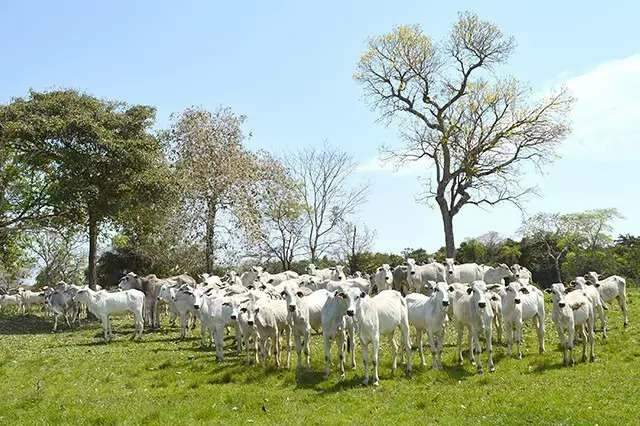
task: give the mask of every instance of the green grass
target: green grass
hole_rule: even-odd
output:
[[[597,362],[562,368],[555,330],[550,322],[550,305],[547,306],[547,353],[537,354],[534,331],[528,326],[525,337],[528,348],[522,360],[508,359],[502,346],[495,349],[496,372],[479,377],[468,363],[461,367],[454,364],[453,329],[448,330],[444,357],[445,371],[420,366],[414,352],[414,377],[406,378],[400,369],[392,378],[388,350],[381,353],[381,382],[378,388],[361,386],[362,374],[359,347],[357,351],[358,370],[348,370],[345,381],[334,370],[328,380],[322,380],[321,336],[313,336],[312,367],[311,371],[277,370],[273,367],[247,366],[234,355],[218,364],[211,349],[201,349],[199,339],[176,340],[177,328],[145,334],[143,342],[131,342],[132,319],[114,320],[115,341],[107,345],[101,343],[99,323],[86,323],[79,329],[51,334],[51,321],[40,314],[25,317],[4,313],[0,317],[0,424],[245,424],[249,423],[318,424],[462,424],[637,424],[640,420],[640,319],[639,291],[629,291],[631,328],[623,329],[620,311],[612,306],[608,312],[610,331],[607,342],[598,334],[596,346]],[[230,355],[233,343],[230,335],[226,340],[226,353]]]

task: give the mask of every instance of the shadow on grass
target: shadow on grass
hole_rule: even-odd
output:
[[[45,334],[51,334],[53,329],[53,318],[46,318],[32,314],[27,314],[25,315],[8,316],[4,315],[0,316],[0,335],[22,335]],[[63,319],[58,321],[58,332],[64,332],[77,331],[77,328],[68,329],[68,327]]]

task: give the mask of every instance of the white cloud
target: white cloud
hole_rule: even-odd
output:
[[[573,131],[561,150],[561,154],[573,159],[608,160],[628,157],[640,151],[640,86],[640,54],[604,63],[583,74],[568,78],[565,83],[577,101],[571,114]]]

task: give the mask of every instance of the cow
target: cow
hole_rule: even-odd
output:
[[[373,284],[377,292],[393,288],[393,274],[391,268],[389,264],[384,264],[377,269],[374,275],[373,280]]]
[[[475,281],[482,281],[484,277],[484,271],[478,264],[474,263],[457,264],[453,258],[445,258],[446,280],[449,283],[462,283],[469,284]]]
[[[626,301],[626,280],[622,277],[614,275],[603,279],[595,272],[589,272],[583,277],[591,284],[598,289],[602,300],[605,304],[616,298],[623,314],[623,321],[624,327],[627,327],[629,323],[627,306]]]
[[[415,259],[409,258],[406,260],[407,272],[407,281],[409,285],[409,291],[418,292],[427,291],[425,292],[430,293],[429,282],[442,282],[446,281],[445,272],[445,268],[442,264],[435,262],[424,265],[416,265]]]
[[[406,296],[409,323],[415,327],[417,333],[418,345],[422,365],[425,366],[425,361],[423,349],[423,334],[426,332],[432,355],[432,367],[435,369],[442,369],[442,362],[441,357],[444,341],[444,329],[449,301],[448,289],[445,282],[431,284],[433,290],[431,296],[427,296],[419,293],[412,293]]]

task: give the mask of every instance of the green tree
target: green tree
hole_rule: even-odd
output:
[[[461,243],[458,249],[456,254],[457,258],[460,263],[476,263],[481,264],[489,262],[488,253],[488,249],[483,243],[476,239],[471,239]]]
[[[149,133],[156,113],[152,107],[138,105],[130,106],[120,102],[103,100],[72,89],[46,92],[31,91],[27,97],[14,99],[10,104],[3,106],[0,115],[0,140],[14,151],[18,162],[33,170],[40,170],[46,177],[46,196],[52,212],[60,212],[56,216],[68,224],[86,226],[89,239],[88,280],[92,287],[96,282],[96,257],[99,231],[104,225],[143,221],[156,209],[162,194],[166,193],[169,175],[159,142]]]

